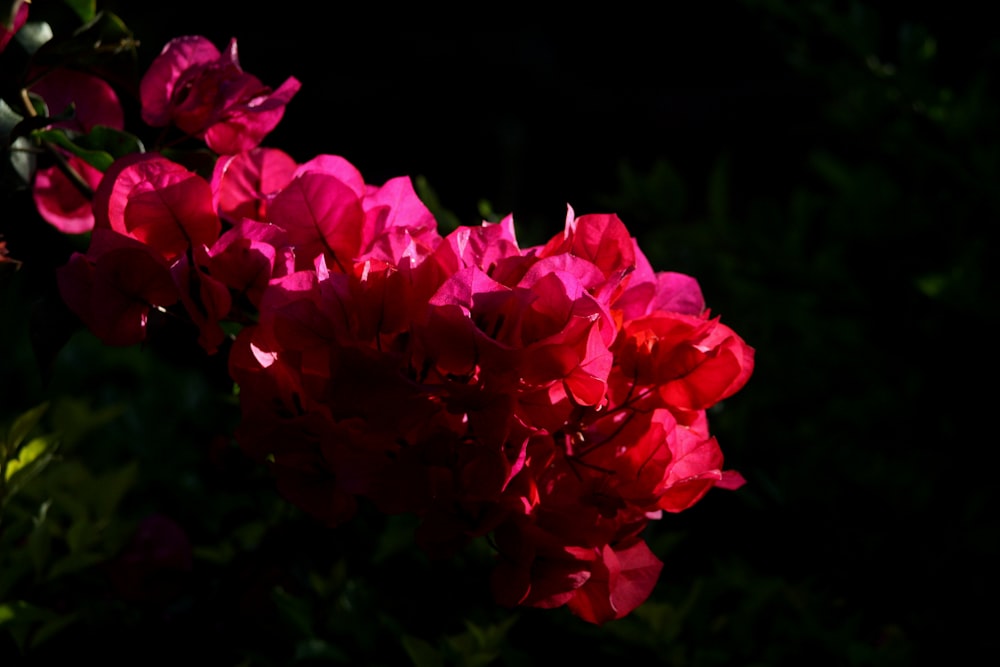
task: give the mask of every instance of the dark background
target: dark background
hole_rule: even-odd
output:
[[[695,508],[652,525],[649,539],[667,564],[653,600],[671,608],[672,623],[636,630],[628,624],[593,633],[531,613],[511,633],[514,654],[544,662],[643,650],[642,657],[676,665],[825,664],[955,664],[996,654],[998,523],[995,475],[996,267],[1000,164],[996,78],[1000,46],[987,21],[931,3],[894,9],[863,2],[745,1],[553,17],[479,9],[450,14],[357,7],[348,15],[297,4],[250,12],[239,2],[199,3],[184,0],[144,11],[134,3],[108,2],[140,39],[141,70],[174,35],[203,34],[221,47],[236,36],[243,68],[275,87],[292,75],[304,85],[265,144],[282,148],[302,162],[321,152],[344,155],[374,184],[401,174],[424,178],[437,197],[442,218],[468,224],[512,212],[525,247],[561,231],[567,202],[578,214],[614,210],[625,221],[657,269],[689,272],[700,280],[710,309],[756,348],[758,365],[748,386],[709,417],[731,467],[743,472],[749,484],[737,493],[714,492]],[[445,606],[459,594],[437,581],[398,591],[443,626],[462,614]],[[425,640],[454,629],[428,625]]]

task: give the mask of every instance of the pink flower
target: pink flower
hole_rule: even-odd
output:
[[[120,130],[124,125],[122,108],[116,93],[110,85],[98,77],[82,72],[66,69],[53,69],[40,76],[30,87],[31,94],[41,98],[47,107],[49,115],[57,116],[72,108],[73,117],[53,123],[51,127],[61,129],[70,134],[87,133],[99,125]],[[88,232],[94,227],[95,220],[90,200],[59,166],[55,165],[37,171],[33,187],[33,195],[38,211],[45,220],[64,233],[77,234]],[[94,191],[103,174],[80,158],[60,148],[54,147],[65,160],[65,167],[79,175],[83,183]]]
[[[94,75],[72,69],[56,68],[45,72],[39,76],[39,72],[34,72],[32,78],[36,78],[29,90],[44,101],[50,116],[57,116],[73,106],[73,118],[55,123],[53,127],[86,133],[98,125],[120,130],[124,128],[124,116],[122,107],[118,97],[113,88],[105,81]]]
[[[298,80],[291,76],[276,91],[264,85],[254,76],[243,71],[238,62],[236,39],[231,40],[225,52],[221,53],[210,41],[201,36],[186,36],[172,39],[153,62],[140,83],[140,96],[143,120],[153,127],[162,127],[172,123],[187,134],[203,140],[215,153],[234,154],[256,147],[281,120],[285,107],[301,86]]]
[[[233,303],[228,284],[212,276],[207,269],[214,261],[209,249],[219,238],[221,223],[213,208],[211,187],[202,177],[157,154],[131,154],[114,162],[102,179],[94,196],[95,228],[87,254],[75,253],[58,274],[60,291],[66,303],[97,336],[110,345],[129,345],[144,339],[150,309],[163,310],[179,301],[199,333],[198,343],[209,353],[214,353],[226,337],[219,322],[228,315]],[[234,280],[245,290],[250,288],[244,271]]]
[[[57,165],[40,170],[36,173],[32,191],[37,210],[46,221],[64,233],[71,234],[80,234],[91,231],[94,226],[94,217],[91,202]],[[98,187],[103,174],[79,157],[64,152],[67,166],[75,171],[93,191]]]
[[[581,619],[597,624],[624,617],[645,601],[655,586],[663,566],[643,540],[633,537],[628,537],[614,544],[586,547],[567,545],[551,534],[523,520],[515,520],[502,525],[493,535],[501,555],[491,577],[493,592],[498,602],[507,606],[522,605],[543,608],[553,608],[565,605]]]
[[[220,158],[215,165],[212,178],[213,197],[220,217],[235,225],[242,217],[260,221],[267,219],[267,204],[274,194],[289,184],[298,166],[293,158],[279,149],[258,147],[245,152]]]
[[[67,305],[95,335],[108,345],[127,346],[145,340],[147,320],[151,309],[167,307],[177,302],[180,296],[169,269],[162,257],[147,246],[132,239],[106,229],[95,229],[87,254],[75,253],[66,265],[57,271],[58,286],[62,297]]]
[[[433,216],[417,196],[408,177],[393,178],[381,186],[366,185],[359,171],[342,156],[320,155],[298,167],[291,181],[267,201],[267,220],[287,231],[290,246],[294,247],[297,270],[311,270],[320,256],[331,271],[349,273],[366,261],[415,266],[430,254],[440,241]]]
[[[495,391],[518,393],[547,387],[561,382],[567,395],[580,405],[597,405],[603,398],[613,358],[608,348],[615,337],[610,316],[590,295],[574,275],[563,271],[529,271],[513,289],[494,280],[476,266],[454,273],[430,300],[431,318],[424,337],[427,352],[443,375],[481,375],[480,381]]]
[[[359,173],[345,160],[340,159],[332,169],[326,160],[319,165],[315,159],[300,167],[290,183],[275,195],[268,208],[269,221],[284,229],[295,252],[297,269],[308,269],[314,266],[316,258],[323,257],[330,268],[345,273],[351,270],[355,257],[359,254],[364,230],[364,210],[362,204],[364,184]]]
[[[245,218],[222,235],[209,250],[209,266],[212,275],[233,290],[236,296],[245,296],[255,307],[259,305],[263,293],[272,278],[277,278],[292,271],[292,260],[282,264],[283,255],[279,249],[287,246],[284,230],[279,227]]]
[[[639,386],[654,386],[663,406],[682,411],[705,409],[734,394],[745,385],[753,370],[755,352],[733,330],[719,322],[718,318],[708,319],[707,314],[696,316],[666,311],[658,311],[625,323],[615,349],[616,360],[624,378],[630,378]]]
[[[156,154],[132,154],[115,162],[109,169],[95,194],[94,205],[97,227],[108,228],[145,244],[171,263],[194,246],[210,246],[218,239],[222,225],[214,210],[211,188],[207,181],[182,166]]]
[[[564,605],[583,620],[598,624],[627,615],[650,595],[663,565],[639,536],[650,521],[689,508],[714,487],[735,489],[744,482],[737,472],[723,470],[722,450],[709,432],[704,410],[742,388],[753,369],[753,348],[707,312],[697,280],[684,274],[654,271],[617,215],[567,215],[565,230],[544,245],[521,250],[511,220],[457,229],[442,240],[408,178],[392,179],[380,187],[367,185],[356,168],[340,156],[322,155],[297,167],[289,177],[287,161],[278,172],[286,185],[264,186],[264,151],[226,161],[233,173],[214,180],[218,210],[247,211],[209,250],[205,272],[257,307],[259,318],[236,337],[229,370],[241,389],[243,419],[238,438],[246,453],[268,463],[283,496],[332,526],[353,516],[358,498],[370,501],[382,512],[412,512],[420,518],[416,543],[432,556],[449,554],[469,540],[491,533],[498,555],[493,588],[500,603],[550,608]],[[190,290],[177,281],[182,301]]]
[[[700,286],[695,278],[678,272],[654,272],[644,254],[636,247],[636,269],[628,277],[627,287],[623,291],[614,301],[613,308],[620,311],[624,321],[635,319],[659,310],[700,316],[706,308]]]
[[[645,601],[653,590],[663,566],[662,562],[656,558],[644,541],[636,539],[625,545],[606,545],[601,548],[591,568],[591,575],[567,602],[568,606],[573,613],[584,620],[597,624],[624,617]]]

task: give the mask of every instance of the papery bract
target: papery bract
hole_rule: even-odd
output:
[[[552,608],[566,604],[591,576],[591,563],[596,555],[593,549],[568,546],[558,539],[537,527],[527,519],[518,517],[494,530],[494,541],[500,555],[491,575],[491,583],[494,596],[499,603],[510,607],[522,605]]]
[[[700,286],[695,278],[681,273],[668,271],[655,273],[644,255],[636,244],[635,252],[636,269],[628,278],[627,286],[614,301],[613,308],[621,312],[621,316],[624,321],[635,319],[657,311],[676,312],[691,315],[701,315],[706,309]]]
[[[563,234],[553,237],[538,253],[539,258],[566,256],[583,259],[598,269],[605,276],[605,281],[589,287],[591,293],[601,299],[610,301],[624,286],[622,279],[635,269],[636,261],[634,245],[627,229],[616,214],[592,214],[576,217],[572,207],[567,207],[567,217]]]
[[[243,71],[238,62],[236,40],[231,40],[223,54],[203,36],[182,36],[168,42],[142,78],[140,92],[143,119],[151,126],[160,127],[172,123],[189,135],[202,139],[218,154],[235,154],[255,147],[280,122],[287,104],[301,87],[296,78],[289,78],[276,90],[267,87],[254,76]]]
[[[399,265],[405,257],[412,265],[418,264],[437,247],[441,239],[437,231],[437,221],[417,195],[409,177],[397,177],[386,181],[381,187],[367,186],[362,203],[365,214],[360,254],[356,259],[377,259]]]
[[[513,281],[503,279],[508,273],[501,270],[499,265],[508,260],[516,261],[522,257],[522,252],[517,243],[512,216],[508,216],[497,223],[484,223],[478,227],[459,227],[446,237],[435,253],[435,260],[441,267],[442,271],[449,275],[461,269],[474,267],[480,269],[497,282],[511,286],[520,280],[523,271],[517,273]]]
[[[267,220],[267,203],[271,196],[286,186],[291,180],[298,166],[292,157],[279,149],[256,147],[246,152],[220,157],[214,167],[212,181],[213,200],[220,217],[234,224],[242,218]]]
[[[432,308],[456,309],[465,319],[465,324],[449,315],[452,325],[465,330],[471,357],[457,364],[469,368],[481,364],[504,391],[516,391],[523,387],[537,388],[555,382],[564,382],[570,395],[580,404],[595,405],[603,396],[605,382],[612,361],[609,349],[614,333],[609,316],[570,273],[554,272],[523,280],[513,289],[495,281],[475,266],[457,272],[443,284],[430,303]],[[437,333],[430,333],[425,339],[432,356],[446,358],[455,356],[436,342]]]
[[[709,435],[705,411],[699,411],[693,424],[678,426],[670,443],[670,460],[658,489],[659,495],[658,506],[669,512],[679,512],[690,507],[699,500],[713,487],[738,488],[742,479],[736,472],[736,478],[722,470],[723,462],[722,452],[715,438]]]
[[[434,218],[417,196],[409,179],[404,177],[391,179],[381,186],[366,185],[356,168],[341,156],[321,155],[297,167],[291,182],[268,200],[267,220],[286,230],[296,261],[296,269],[308,270],[321,255],[330,270],[348,273],[354,265],[373,260],[395,266],[404,264],[413,267],[422,262],[441,243]]]
[[[32,194],[37,210],[46,221],[64,233],[71,234],[87,233],[93,229],[95,220],[91,201],[69,178],[58,165],[37,170],[32,190]],[[92,191],[98,187],[103,174],[79,157],[66,153],[65,158],[66,166],[75,171]]]
[[[753,369],[753,350],[728,327],[713,319],[663,311],[658,312],[626,322],[616,352],[616,359],[625,378],[631,378],[639,385],[656,386],[663,405],[685,410],[698,410],[707,408],[735,393],[745,384]]]
[[[208,353],[215,353],[225,338],[220,322],[230,311],[233,300],[226,285],[204,270],[209,263],[208,252],[204,245],[193,247],[192,262],[186,256],[182,256],[171,266],[173,280],[178,289],[180,300],[185,308],[192,323],[197,327],[199,332],[198,343]]]
[[[568,207],[565,229],[562,235],[555,236],[539,253],[540,257],[562,254],[569,254],[587,259],[609,276],[631,270],[635,263],[635,254],[632,240],[625,226],[616,214],[592,214],[576,217],[572,207]]]
[[[259,306],[260,300],[271,279],[291,273],[295,261],[282,251],[288,246],[286,233],[279,227],[245,218],[223,234],[210,249],[208,263],[212,276],[229,287],[237,297],[245,296],[254,307]]]
[[[292,77],[274,91],[240,68],[235,38],[221,51],[203,36],[184,36],[168,42],[140,81],[141,118],[154,127],[172,126],[214,151],[211,180],[193,171],[166,131],[164,152],[119,157],[103,175],[72,156],[65,160],[95,192],[91,208],[61,173],[42,170],[35,182],[37,207],[48,220],[71,234],[90,228],[82,219],[92,211],[93,236],[87,254],[75,253],[56,276],[65,304],[108,345],[127,345],[145,340],[151,315],[160,312],[191,322],[203,349],[212,354],[227,344],[226,321],[240,328],[229,347],[228,370],[240,389],[241,420],[236,437],[244,453],[269,469],[281,496],[330,527],[349,521],[363,501],[382,512],[417,515],[416,544],[432,557],[452,556],[472,539],[488,537],[498,556],[491,583],[498,603],[567,609],[589,623],[622,619],[650,596],[663,566],[641,537],[650,522],[691,507],[714,487],[738,489],[744,478],[723,467],[722,450],[708,428],[707,409],[743,388],[753,370],[754,350],[708,310],[696,278],[675,272],[656,272],[617,214],[578,215],[568,205],[562,231],[537,247],[520,247],[512,216],[440,235],[433,215],[405,175],[374,186],[344,157],[323,153],[300,164],[282,150],[260,146],[300,87]],[[56,115],[75,108],[55,127],[71,137],[101,124],[121,128],[121,110],[111,86],[86,75],[54,69],[30,89]],[[15,2],[14,31],[28,10]]]
[[[607,500],[615,498],[620,508],[628,504],[644,513],[655,507],[661,494],[664,476],[675,456],[673,444],[678,437],[676,420],[667,409],[655,409],[648,411],[618,411],[598,418],[582,430],[567,455],[578,476],[591,482],[588,492]],[[617,520],[618,509],[609,504],[603,509],[606,515]]]
[[[598,624],[624,617],[645,601],[652,592],[663,566],[643,541],[637,540],[626,546],[622,544],[616,548],[607,545],[602,548],[591,569],[591,575],[567,602],[571,611],[582,619]]]
[[[223,343],[222,320],[233,317],[245,325],[230,349],[229,372],[240,387],[243,418],[237,436],[245,453],[268,466],[283,497],[331,527],[351,519],[362,499],[384,512],[417,514],[416,543],[432,557],[452,555],[470,540],[491,534],[500,559],[492,579],[498,602],[547,608],[565,606],[582,619],[597,624],[624,617],[649,597],[663,565],[639,537],[650,521],[689,508],[714,487],[737,488],[744,479],[724,469],[721,449],[709,432],[704,410],[742,388],[753,369],[753,349],[706,310],[697,280],[679,273],[655,273],[617,215],[567,215],[565,230],[542,246],[520,249],[511,217],[439,236],[433,217],[405,177],[370,186],[350,161],[326,154],[297,165],[283,152],[259,147],[218,161],[212,183],[159,155],[133,156],[117,161],[103,178],[95,198],[97,244],[87,256],[75,256],[60,279],[65,298],[91,328],[111,343],[142,339],[148,310],[179,304],[199,330],[199,343],[211,353]],[[128,260],[146,279],[138,285],[109,279]]]
[[[124,113],[118,97],[113,88],[103,79],[89,73],[63,68],[57,68],[41,72],[34,72],[29,90],[32,95],[37,95],[45,102],[50,116],[59,116],[72,108],[72,117],[56,121],[51,127],[61,128],[85,133],[97,126],[102,126],[120,130],[124,128]]]
[[[210,185],[201,177],[182,166],[156,154],[133,154],[115,162],[109,169],[95,194],[94,203],[96,226],[109,228],[125,236],[136,239],[158,252],[168,261],[172,261],[196,245],[212,245],[219,236],[221,223],[214,210]]]
[[[311,267],[317,257],[323,256],[328,266],[347,273],[360,250],[363,229],[364,215],[360,194],[348,184],[335,175],[319,172],[307,172],[295,177],[290,184],[276,195],[269,206],[269,220],[287,231],[290,243],[295,249],[297,268],[305,270]]]
[[[50,115],[60,115],[72,110],[71,116],[54,122],[50,127],[63,130],[72,134],[88,132],[98,126],[122,129],[124,123],[122,106],[112,87],[103,80],[91,74],[63,68],[34,73],[37,77],[30,86],[30,93],[44,100]],[[37,209],[45,220],[64,233],[76,234],[88,232],[94,227],[95,219],[89,197],[67,176],[66,171],[75,172],[85,189],[94,190],[101,179],[101,172],[81,158],[60,147],[52,146],[52,150],[60,156],[62,164],[38,169],[32,189]]]
[[[106,344],[122,346],[134,344],[145,339],[147,319],[151,308],[164,308],[176,303],[180,299],[168,266],[162,257],[143,244],[109,230],[95,228],[87,255],[75,253],[66,265],[57,271],[58,287],[63,300],[88,328]]]

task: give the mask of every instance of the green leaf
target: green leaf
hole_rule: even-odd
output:
[[[19,451],[17,457],[8,462],[4,477],[6,482],[10,482],[11,496],[15,490],[23,487],[26,481],[42,470],[52,459],[58,443],[55,436],[45,436],[33,439]],[[14,478],[19,472],[21,477]]]
[[[401,514],[389,516],[372,558],[373,562],[380,563],[397,554],[405,551],[410,548],[418,522],[415,516]]]
[[[138,137],[130,133],[109,127],[97,125],[93,127],[89,133],[76,139],[76,143],[83,149],[94,150],[102,150],[116,159],[132,153],[141,153],[145,152],[144,146]]]
[[[343,590],[347,581],[347,560],[342,558],[334,562],[330,568],[328,573],[325,577],[314,571],[309,573],[309,581],[312,587],[320,598],[327,600]]]
[[[82,552],[67,555],[60,558],[54,563],[46,575],[46,580],[52,580],[65,575],[70,574],[91,568],[107,561],[108,557],[106,554],[95,552]]]
[[[9,452],[15,451],[22,441],[37,424],[48,408],[50,403],[46,402],[40,405],[35,407],[20,415],[14,422],[10,428],[6,440],[6,444]]]
[[[472,635],[475,636],[481,647],[493,649],[501,646],[505,640],[510,629],[518,619],[518,615],[511,615],[498,624],[490,624],[483,629],[468,620],[464,623]]]
[[[55,615],[47,620],[43,621],[42,625],[35,631],[31,639],[30,646],[34,648],[50,639],[79,618],[79,612],[75,612],[63,615]]]
[[[196,559],[219,565],[226,564],[232,561],[236,554],[235,548],[230,543],[225,543],[217,546],[195,546],[193,549],[193,555]]]
[[[0,626],[3,626],[18,623],[31,623],[37,621],[49,619],[53,616],[53,612],[30,604],[22,600],[20,600],[10,603],[0,604]]]
[[[81,461],[68,458],[46,475],[44,492],[51,501],[53,511],[58,510],[61,516],[66,516],[73,520],[83,517],[95,516],[95,497],[100,491],[100,483]]]
[[[466,620],[465,623],[467,630],[466,634],[474,640],[470,645],[477,647],[477,648],[482,647],[486,644],[486,635],[482,629],[471,621]]]
[[[96,15],[96,0],[63,0],[66,5],[72,9],[83,22],[88,22],[93,20]]]
[[[116,159],[128,154],[144,152],[144,147],[139,139],[129,133],[102,126],[96,126],[87,134],[70,137],[65,130],[59,129],[42,130],[34,133],[35,138],[61,147],[79,157],[99,171],[106,171]]]
[[[120,404],[107,406],[95,411],[88,400],[69,397],[63,397],[52,404],[50,420],[52,425],[61,435],[60,442],[63,449],[75,445],[81,438],[94,429],[109,423],[124,413],[124,406]]]
[[[302,641],[296,644],[294,655],[294,661],[320,661],[348,664],[352,661],[345,652],[321,639],[311,638]]]
[[[97,540],[98,532],[96,527],[92,521],[85,517],[80,517],[73,522],[66,534],[66,542],[71,554],[84,551],[93,545]]]
[[[482,667],[491,663],[500,655],[500,650],[507,632],[517,617],[513,615],[500,625],[492,625],[485,627],[481,627],[470,621],[465,621],[467,632],[446,638],[447,644],[459,658],[459,664],[465,667]]]
[[[206,148],[190,149],[182,149],[166,147],[161,150],[161,155],[193,171],[207,180],[211,180],[215,164],[218,158],[214,153]]]
[[[315,634],[312,629],[312,618],[311,611],[308,601],[291,595],[281,588],[277,586],[272,593],[272,598],[278,609],[279,614],[288,625],[301,636],[311,638]]]
[[[480,199],[477,203],[477,209],[480,216],[484,221],[493,222],[499,222],[503,216],[494,210],[492,203],[485,199]]]
[[[834,156],[822,151],[815,151],[809,157],[809,165],[839,194],[845,194],[854,190],[856,179],[855,173]]]
[[[635,618],[645,621],[646,625],[640,630],[644,635],[655,637],[662,642],[668,643],[674,641],[679,635],[683,627],[684,616],[687,610],[685,606],[679,609],[672,604],[665,602],[648,601],[635,610]]]
[[[915,279],[917,289],[930,298],[938,298],[947,288],[949,281],[948,277],[941,273],[931,273]]]
[[[404,634],[401,638],[403,647],[413,663],[414,667],[443,667],[444,661],[442,654],[427,641],[413,636]]]
[[[442,205],[437,194],[431,187],[426,177],[418,175],[414,180],[414,188],[418,196],[431,212],[438,223],[440,233],[445,234],[458,228],[461,224],[460,219],[451,211]]]
[[[126,65],[134,67],[138,57],[136,49],[137,43],[133,34],[119,17],[110,11],[101,11],[94,15],[93,19],[84,25],[69,38],[53,40],[37,50],[33,63],[39,66],[58,66],[62,63],[68,61],[83,69],[115,69],[113,62],[120,61]]]
[[[235,339],[236,337],[244,327],[244,325],[238,322],[232,321],[223,321],[219,323],[225,335],[231,339]]]
[[[54,612],[31,604],[22,600],[18,600],[10,603],[0,604],[0,628],[4,628],[9,632],[22,654],[29,643],[29,636],[34,628],[41,622],[49,621],[58,617]]]
[[[46,501],[40,506],[38,514],[33,520],[34,525],[28,539],[27,548],[36,576],[40,578],[44,570],[51,551],[52,536],[47,521],[47,516],[51,501]]]
[[[5,628],[14,639],[22,653],[29,647],[36,647],[56,634],[68,625],[77,619],[77,613],[60,615],[50,610],[36,606],[22,600],[0,605],[0,628]]]
[[[135,483],[138,477],[138,464],[135,460],[126,465],[101,476],[96,485],[96,492],[93,498],[94,517],[98,519],[107,519],[112,517],[115,511],[127,492]]]

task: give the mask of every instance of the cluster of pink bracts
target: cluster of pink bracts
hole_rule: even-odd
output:
[[[619,218],[613,214],[567,215],[564,230],[542,246],[519,248],[511,218],[438,235],[436,222],[405,176],[373,186],[344,158],[322,154],[300,165],[279,149],[258,146],[299,86],[292,78],[274,93],[238,68],[234,42],[223,55],[202,38],[188,37],[169,43],[142,81],[143,118],[151,125],[172,125],[205,142],[219,157],[210,181],[156,152],[123,157],[97,179],[90,250],[73,256],[57,277],[65,302],[97,336],[109,344],[125,345],[144,340],[148,315],[155,310],[184,314],[197,326],[200,344],[211,354],[226,341],[223,322],[242,324],[229,352],[230,373],[239,386],[243,415],[237,436],[246,453],[270,466],[282,495],[333,527],[351,518],[361,498],[387,513],[413,512],[421,518],[416,540],[431,555],[448,555],[475,538],[488,537],[497,552],[492,588],[500,604],[568,608],[595,624],[625,616],[649,596],[663,567],[640,536],[649,521],[690,507],[714,486],[733,489],[744,483],[738,473],[723,470],[723,456],[706,422],[706,409],[739,390],[753,371],[753,350],[733,331],[708,314],[696,280],[682,274],[654,271]]]

